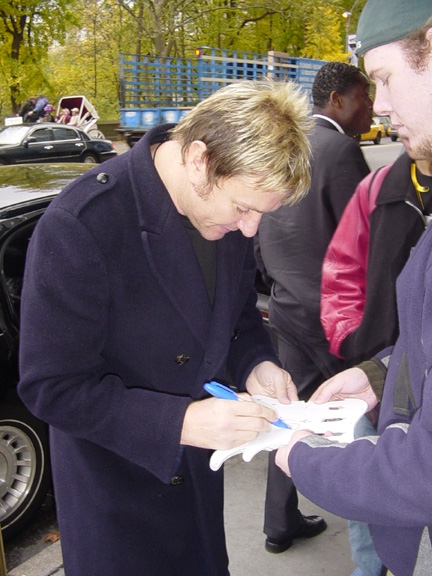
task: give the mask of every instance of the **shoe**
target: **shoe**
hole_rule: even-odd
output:
[[[321,516],[312,515],[310,516],[303,516],[303,520],[299,527],[291,534],[289,538],[282,540],[277,540],[267,537],[265,543],[265,548],[268,552],[277,554],[285,551],[291,547],[294,539],[301,538],[311,538],[316,536],[323,532],[328,527],[325,521]]]

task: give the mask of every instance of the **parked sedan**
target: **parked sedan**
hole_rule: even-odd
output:
[[[23,528],[38,509],[46,495],[51,482],[48,448],[47,426],[29,413],[18,397],[16,390],[18,379],[18,352],[20,297],[26,252],[31,235],[38,220],[54,196],[70,182],[89,169],[92,165],[74,164],[52,164],[50,165],[0,166],[0,522],[4,539],[9,538]]]
[[[0,164],[22,164],[33,163],[66,162],[100,163],[117,155],[116,151],[112,142],[104,139],[93,139],[85,132],[79,128],[52,123],[24,124],[9,126],[0,131]]]

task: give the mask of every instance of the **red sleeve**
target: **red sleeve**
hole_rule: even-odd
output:
[[[343,340],[360,325],[364,311],[366,292],[366,282],[369,247],[370,215],[375,208],[375,201],[384,178],[390,166],[386,169],[380,170],[378,178],[376,172],[370,174],[360,182],[355,191],[344,212],[327,250],[323,263],[321,293],[321,320],[325,334],[330,344],[330,352],[341,358],[340,350]]]

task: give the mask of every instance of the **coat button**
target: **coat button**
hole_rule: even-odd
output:
[[[176,475],[171,478],[170,483],[171,485],[176,486],[182,484],[184,481],[184,477],[181,475]]]
[[[190,360],[190,356],[187,354],[183,353],[176,356],[175,361],[176,364],[181,365],[185,364],[186,363]]]
[[[108,174],[104,173],[99,173],[97,177],[97,181],[104,184],[108,182],[109,178]]]
[[[240,330],[236,329],[233,333],[231,338],[231,342],[234,342],[239,338],[240,334]]]

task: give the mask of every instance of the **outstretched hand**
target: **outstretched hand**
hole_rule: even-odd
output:
[[[311,397],[309,401],[319,404],[330,401],[337,400],[341,400],[347,398],[357,398],[366,401],[368,405],[368,411],[373,409],[378,404],[378,399],[375,394],[364,371],[357,367],[354,367],[337,374],[323,383],[315,392]]]
[[[276,451],[275,460],[276,465],[288,476],[291,477],[291,474],[288,463],[289,455],[294,445],[300,440],[308,436],[313,435],[313,432],[306,430],[298,430],[293,434],[289,443],[284,446],[280,448]]]

